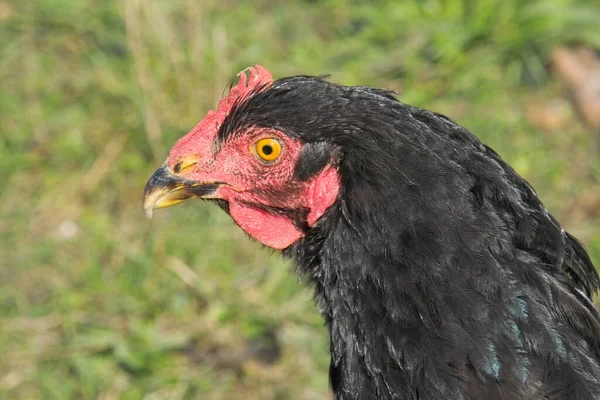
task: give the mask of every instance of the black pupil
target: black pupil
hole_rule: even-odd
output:
[[[264,145],[262,149],[263,153],[268,156],[269,154],[270,156],[273,152],[273,149],[271,145]]]

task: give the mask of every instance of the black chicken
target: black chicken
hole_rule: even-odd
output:
[[[600,279],[583,247],[548,213],[529,184],[469,131],[441,115],[401,103],[389,91],[331,84],[319,78],[296,76],[273,81],[269,72],[258,66],[240,75],[240,81],[212,112],[174,146],[166,163],[151,177],[145,189],[144,207],[149,216],[153,209],[173,205],[190,198],[214,199],[250,236],[296,260],[299,272],[307,277],[315,290],[316,302],[330,332],[331,352],[330,380],[336,399],[600,399],[600,315],[589,298],[600,288]]]

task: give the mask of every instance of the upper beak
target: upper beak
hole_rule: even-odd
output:
[[[144,190],[143,201],[143,208],[147,218],[151,218],[154,209],[167,207],[175,205],[192,198],[215,198],[215,192],[222,182],[200,182],[187,179],[172,173],[166,161],[161,167],[156,170],[147,182]]]

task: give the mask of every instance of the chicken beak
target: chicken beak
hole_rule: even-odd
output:
[[[200,182],[187,179],[172,173],[166,161],[161,167],[157,169],[149,179],[146,184],[143,197],[143,207],[146,217],[150,219],[155,209],[163,208],[172,206],[193,198],[215,198],[216,191],[222,182]]]

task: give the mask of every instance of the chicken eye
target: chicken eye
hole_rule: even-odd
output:
[[[255,154],[259,159],[263,161],[270,162],[275,161],[280,155],[282,150],[282,146],[280,142],[276,139],[272,138],[266,138],[258,140],[254,145],[253,148]]]

